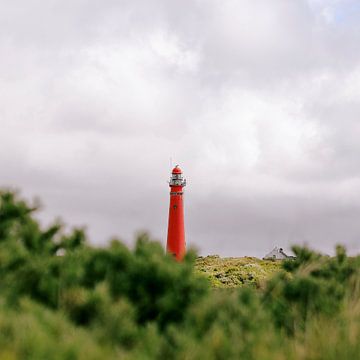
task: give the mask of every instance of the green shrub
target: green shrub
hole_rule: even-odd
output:
[[[217,256],[198,258],[191,250],[181,264],[165,253],[161,245],[151,240],[147,234],[139,234],[133,251],[117,240],[111,241],[107,247],[97,248],[90,245],[83,230],[77,228],[66,234],[60,222],[43,229],[33,216],[38,206],[30,206],[15,193],[0,190],[0,359],[248,359],[357,359],[360,352],[360,257],[349,258],[343,247],[337,247],[335,257],[324,256],[306,248],[294,247],[296,259],[283,262],[268,262],[253,258],[234,258],[222,259]]]

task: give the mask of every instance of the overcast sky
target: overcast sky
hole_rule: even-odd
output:
[[[146,229],[165,245],[168,213],[170,162],[181,165],[188,182],[185,192],[185,208],[187,244],[198,248],[201,254],[219,254],[224,256],[263,255],[277,245],[288,249],[294,243],[307,243],[314,248],[330,254],[337,243],[344,243],[352,254],[360,251],[360,4],[357,0],[63,0],[0,0],[0,186],[18,187],[25,198],[40,197],[44,206],[40,216],[44,224],[59,216],[70,226],[85,225],[93,244],[105,244],[114,235],[131,244],[136,231]]]

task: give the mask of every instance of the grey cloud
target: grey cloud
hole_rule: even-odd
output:
[[[341,199],[333,199],[329,200],[313,196],[298,197],[294,196],[270,196],[266,197],[250,196],[233,198],[213,195],[211,203],[206,199],[202,199],[194,204],[189,212],[189,226],[192,232],[189,241],[201,244],[201,254],[207,254],[207,248],[210,243],[214,252],[230,256],[236,254],[262,257],[268,248],[270,248],[276,244],[288,249],[295,244],[304,244],[331,254],[334,244],[346,243],[351,252],[355,253],[360,250],[359,237],[360,228],[356,220],[360,214],[360,208],[358,204],[343,204]]]
[[[189,182],[186,192],[187,239],[190,244],[198,247],[202,254],[217,253],[224,255],[261,255],[275,245],[289,246],[294,242],[306,242],[323,251],[330,252],[335,243],[343,242],[353,251],[359,251],[359,198],[358,143],[359,133],[360,57],[358,15],[353,9],[355,1],[338,2],[328,1],[201,1],[129,0],[104,2],[76,0],[71,2],[51,1],[4,1],[0,17],[0,185],[22,188],[25,197],[40,196],[45,206],[41,216],[45,223],[60,215],[70,224],[87,225],[92,242],[102,244],[111,236],[118,235],[131,244],[133,234],[140,229],[147,229],[164,242],[166,235],[168,195],[169,158],[182,165]]]

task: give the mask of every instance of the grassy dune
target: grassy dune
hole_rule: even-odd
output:
[[[281,269],[281,261],[262,260],[254,257],[243,257],[237,258],[233,257],[227,258],[221,258],[217,255],[211,255],[213,256],[200,257],[196,259],[195,267],[197,272],[206,276],[210,280],[212,287],[227,288],[232,288],[244,286],[252,286],[258,288],[268,279]]]

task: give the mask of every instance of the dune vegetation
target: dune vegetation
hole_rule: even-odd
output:
[[[297,259],[280,262],[264,262],[253,258],[223,259],[216,257],[197,258],[195,253],[189,252],[182,263],[175,262],[172,257],[165,254],[162,245],[151,240],[147,234],[140,234],[131,250],[116,238],[103,247],[91,247],[83,230],[77,228],[67,233],[58,221],[44,229],[36,219],[36,207],[21,199],[18,194],[5,190],[0,192],[0,359],[87,359],[332,359],[358,359],[360,352],[360,257],[348,257],[344,248],[338,245],[335,257],[324,256],[305,248],[293,247]]]
[[[259,288],[265,285],[266,281],[279,271],[282,269],[282,261],[263,260],[253,257],[242,257],[238,258],[234,257],[228,258],[222,258],[217,255],[211,255],[204,257],[198,257],[195,263],[195,268],[198,273],[203,275],[208,278],[212,286],[216,288],[232,288],[244,286]]]

